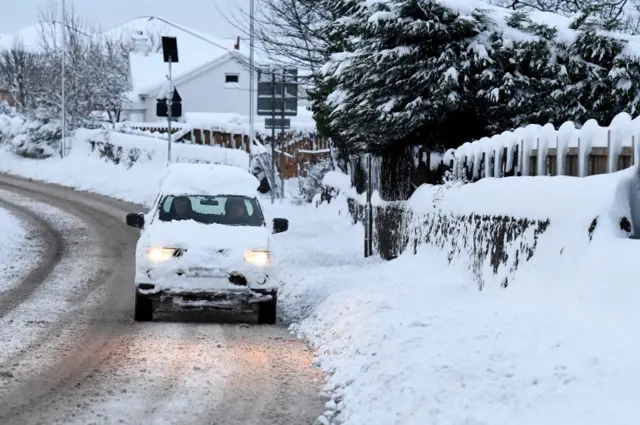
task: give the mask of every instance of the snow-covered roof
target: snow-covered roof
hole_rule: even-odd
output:
[[[256,197],[259,181],[245,169],[229,165],[172,163],[168,165],[161,183],[160,193],[175,195],[238,195],[252,197]]]
[[[59,31],[59,25],[53,23],[39,22],[38,23],[27,26],[11,34],[0,35],[0,50],[7,50],[12,48],[18,46],[27,50],[34,50],[39,49],[42,45],[42,34],[44,27],[48,31]]]
[[[171,36],[177,38],[179,62],[172,64],[173,79],[177,80],[186,74],[219,60],[230,53],[234,53],[238,56],[245,55],[248,59],[249,51],[249,46],[241,42],[239,50],[234,49],[237,39],[233,38],[217,38],[207,34],[170,21],[164,18],[151,16],[137,18],[104,33],[107,37],[122,38],[133,37],[136,33],[141,31],[148,36],[159,40],[163,36]],[[140,94],[153,95],[161,88],[166,79],[168,68],[161,53],[152,53],[146,54],[134,52],[130,54],[130,66],[133,91]]]

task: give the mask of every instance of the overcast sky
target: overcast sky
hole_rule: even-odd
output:
[[[83,18],[90,23],[98,25],[103,28],[111,28],[138,16],[159,16],[191,28],[198,29],[219,37],[234,37],[242,34],[228,22],[231,13],[235,14],[237,19],[245,19],[240,9],[248,10],[250,0],[74,0],[66,0],[67,7],[73,3],[77,15]],[[55,0],[11,0],[12,7],[3,7],[4,11],[0,15],[0,34],[10,33],[37,22],[41,8],[53,4]],[[59,8],[61,0],[56,0]]]

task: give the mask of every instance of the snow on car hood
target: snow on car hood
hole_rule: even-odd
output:
[[[155,221],[142,233],[140,242],[146,247],[156,247],[179,248],[191,251],[203,251],[208,252],[220,250],[239,250],[243,252],[247,249],[269,249],[271,234],[266,227],[246,226],[232,226],[217,224],[203,224],[192,221],[183,221],[165,222]]]
[[[227,279],[231,274],[240,274],[246,278],[248,287],[264,288],[277,285],[276,275],[279,258],[273,249],[274,245],[270,231],[265,227],[241,226],[231,226],[216,224],[203,224],[190,221],[165,222],[155,221],[141,233],[136,252],[136,282],[140,283],[148,281],[154,284],[156,289],[174,291],[185,289],[192,292],[230,289],[237,290],[237,286],[230,283]],[[177,248],[183,251],[181,255],[160,261],[153,261],[146,256],[147,248]],[[244,254],[246,250],[269,250],[270,261],[265,264],[257,264],[247,261]]]

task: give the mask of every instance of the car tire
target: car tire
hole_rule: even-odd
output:
[[[259,324],[276,324],[277,303],[277,299],[275,295],[274,295],[272,300],[264,302],[258,303],[257,320]]]
[[[134,312],[134,320],[138,322],[145,321],[153,321],[153,303],[151,299],[140,294],[136,293]]]

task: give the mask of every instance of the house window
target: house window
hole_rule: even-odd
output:
[[[225,77],[225,83],[239,83],[239,75],[237,74],[226,74]]]

